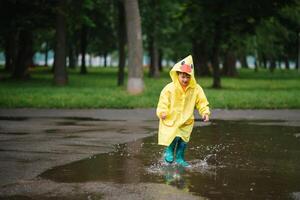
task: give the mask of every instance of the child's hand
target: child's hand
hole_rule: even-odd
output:
[[[203,116],[203,120],[204,122],[208,122],[209,120],[209,114],[208,116],[207,114]]]
[[[167,116],[168,115],[164,112],[162,112],[161,115],[160,115],[162,120],[165,120]]]

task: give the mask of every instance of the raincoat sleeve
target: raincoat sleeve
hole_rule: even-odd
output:
[[[207,114],[208,115],[210,115],[210,110],[208,106],[209,103],[204,93],[203,89],[199,86],[198,87],[198,92],[196,100],[196,107],[199,113],[202,117]]]
[[[159,99],[158,106],[157,105],[156,116],[157,114],[158,118],[160,118],[162,113],[165,112],[167,116],[169,114],[170,96],[170,92],[166,86],[161,92]]]

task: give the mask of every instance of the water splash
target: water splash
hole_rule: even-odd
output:
[[[209,154],[204,157],[204,159],[196,159],[189,161],[188,161],[190,165],[187,167],[183,167],[179,165],[175,162],[171,163],[171,164],[164,161],[164,158],[162,157],[156,162],[152,163],[149,167],[145,168],[147,173],[152,174],[165,175],[171,173],[173,174],[176,173],[172,176],[178,176],[175,171],[190,172],[195,172],[204,173],[208,174],[212,172],[212,170],[215,170],[216,166],[208,163],[208,160],[212,158],[215,159],[216,155],[217,154]]]

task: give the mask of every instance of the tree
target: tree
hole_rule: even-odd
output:
[[[194,62],[195,68],[195,72],[196,76],[200,77],[201,76],[210,75],[211,73],[209,70],[208,65],[211,60],[211,55],[213,40],[213,32],[214,24],[212,19],[212,15],[209,15],[206,10],[206,6],[197,1],[191,0],[184,5],[182,16],[185,16],[184,24],[183,27],[189,27],[183,34],[187,35],[189,40],[192,45],[192,51]]]
[[[257,41],[257,50],[259,58],[264,62],[265,59],[270,62],[270,66],[269,68],[272,73],[276,67],[276,61],[283,55],[284,49],[284,41],[286,41],[288,36],[288,33],[286,29],[280,24],[276,18],[272,17],[270,18],[262,21],[261,25],[257,27],[256,35]]]
[[[21,30],[19,34],[19,47],[17,53],[16,67],[14,69],[13,74],[13,78],[20,79],[25,79],[29,77],[29,74],[28,69],[31,63],[32,63],[33,51],[33,36],[31,31],[27,30]]]
[[[98,55],[102,56],[104,59],[104,67],[107,67],[107,58],[110,53],[117,49],[117,40],[118,22],[118,5],[117,5],[120,0],[112,1],[105,1],[95,0],[93,4],[93,9],[87,12],[87,17],[90,19],[88,24],[89,30],[88,38],[90,42],[87,49],[89,54]],[[126,19],[121,19],[124,20]]]
[[[124,6],[123,1],[119,0],[117,1],[118,13],[118,50],[119,54],[118,73],[118,78],[117,85],[120,86],[124,85],[124,80],[125,72],[124,74],[125,68],[125,54],[126,36],[126,32],[125,17]]]
[[[183,8],[183,4],[179,1],[159,0],[142,0],[141,3],[141,11],[142,19],[144,44],[144,48],[147,49],[150,58],[149,77],[158,77],[160,72],[162,69],[162,61],[163,59],[168,61],[171,60],[175,62],[188,55],[191,54],[191,45],[189,40],[187,37],[186,30],[184,26],[185,17],[182,13]]]
[[[85,59],[87,47],[87,26],[83,24],[81,28],[80,35],[80,44],[81,60],[81,65],[80,72],[81,74],[85,74],[87,73],[86,66],[86,59]]]
[[[52,13],[53,3],[45,0],[19,1],[11,0],[4,0],[0,2],[0,18],[1,26],[5,27],[0,33],[5,40],[6,69],[12,73],[12,77],[18,79],[22,79],[30,77],[28,68],[33,66],[33,56],[36,51],[41,49],[41,45],[44,41],[40,40],[44,34],[43,32],[49,31],[53,26]]]
[[[284,49],[285,54],[284,56],[287,61],[286,62],[290,60],[295,60],[296,62],[296,68],[300,69],[299,67],[300,57],[300,28],[299,30],[300,24],[300,1],[298,0],[293,0],[292,3],[282,8],[279,13],[279,21],[281,24],[283,26],[287,29],[288,33],[288,40],[285,41],[284,45],[285,51]],[[292,46],[297,46],[297,48],[289,48]]]
[[[234,38],[242,36],[246,34],[253,34],[257,25],[259,25],[262,20],[270,17],[276,15],[281,8],[291,2],[290,0],[282,1],[284,0],[268,0],[264,1],[256,0],[252,0],[240,1],[238,0],[227,2],[220,0],[212,0],[208,1],[202,0],[188,0],[185,12],[188,17],[187,26],[192,28],[188,29],[189,34],[193,41],[198,41],[199,44],[207,44],[202,46],[208,49],[205,51],[209,53],[209,58],[212,64],[213,70],[213,88],[221,88],[220,66],[219,68],[220,58],[225,57],[225,55],[234,55],[237,53],[233,52],[233,46],[231,42]],[[221,46],[228,46],[225,49]],[[226,56],[232,59],[232,56]]]
[[[65,16],[66,2],[64,1],[58,1],[58,4],[56,16],[56,42],[54,62],[54,83],[59,86],[66,85],[68,81],[68,78],[66,68],[66,21]]]
[[[145,31],[144,30],[145,40],[145,45],[148,50],[149,57],[150,59],[149,72],[148,76],[156,78],[159,77],[159,43],[160,43],[159,39],[160,31],[162,30],[161,21],[160,22],[162,10],[165,6],[160,5],[164,3],[163,1],[151,0],[146,0],[141,2],[142,7],[141,11],[142,19],[142,24]]]
[[[125,4],[126,25],[127,29],[128,47],[128,76],[127,91],[131,94],[138,94],[142,92],[144,88],[143,75],[143,62],[142,58],[143,54],[141,26],[140,14],[139,13],[138,0],[124,0]]]
[[[29,77],[29,73],[28,68],[34,63],[32,62],[34,53],[33,46],[33,41],[34,35],[33,35],[35,28],[40,26],[39,20],[43,19],[44,15],[38,12],[39,8],[40,2],[36,1],[26,2],[9,0],[5,0],[1,1],[0,10],[1,15],[0,18],[1,26],[4,27],[0,32],[4,36],[5,40],[5,52],[6,64],[5,68],[12,73],[12,77],[16,79],[25,79]],[[44,11],[45,8],[42,8],[41,11]]]
[[[5,47],[4,51],[5,53],[5,71],[11,72],[12,73],[15,69],[15,65],[17,53],[16,51],[16,49],[17,51],[18,35],[14,30],[12,34],[6,33],[5,37],[4,35]]]

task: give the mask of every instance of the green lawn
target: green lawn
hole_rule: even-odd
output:
[[[37,68],[31,71],[31,79],[24,81],[19,81],[7,79],[8,75],[1,71],[0,92],[0,107],[5,108],[22,108],[26,107],[39,108],[143,108],[156,107],[159,95],[161,90],[170,80],[168,73],[164,72],[159,79],[149,79],[145,74],[145,91],[142,95],[132,96],[127,94],[124,87],[116,87],[117,73],[117,68],[98,68],[88,69],[89,73],[86,75],[81,75],[77,71],[69,71],[69,82],[68,86],[62,87],[57,87],[52,84],[53,75],[45,68]],[[212,78],[206,77],[198,79],[198,83],[203,87],[212,108],[226,108],[230,109],[239,108],[243,109],[248,108],[266,108],[270,109],[279,108],[300,108],[300,73],[294,70],[289,71],[281,70],[277,70],[273,74],[268,71],[261,69],[257,74],[252,70],[246,70],[244,69],[239,71],[239,76],[235,78],[222,77],[222,89],[211,89]]]

